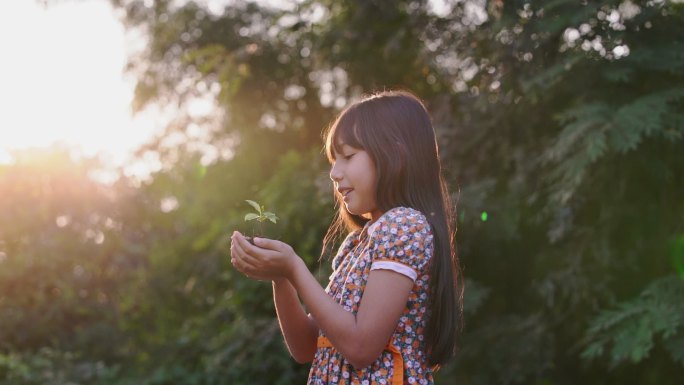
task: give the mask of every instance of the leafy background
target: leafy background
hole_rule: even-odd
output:
[[[249,199],[258,200],[282,219],[268,233],[291,244],[323,282],[329,271],[327,259],[319,260],[321,241],[335,211],[320,132],[343,106],[368,92],[390,88],[409,88],[426,101],[438,132],[441,155],[458,211],[458,247],[466,279],[466,318],[458,358],[437,373],[438,384],[681,384],[684,370],[684,3],[672,0],[628,1],[446,1],[449,12],[434,13],[427,1],[304,0],[285,10],[251,2],[231,1],[219,15],[208,11],[204,2],[111,0],[128,28],[144,31],[150,38],[147,48],[128,65],[138,80],[134,107],[140,110],[153,103],[179,106],[179,114],[163,134],[139,151],[139,157],[154,156],[161,160],[164,168],[143,182],[123,177],[110,186],[92,181],[96,161],[72,159],[64,148],[17,158],[15,163],[0,168],[0,384],[304,384],[308,369],[289,358],[279,333],[268,283],[249,281],[230,268],[227,237],[233,229],[253,231],[243,220]],[[199,121],[183,108],[197,96],[210,94],[219,105],[212,119]],[[207,163],[189,131],[199,125],[207,135],[203,143],[230,155]]]

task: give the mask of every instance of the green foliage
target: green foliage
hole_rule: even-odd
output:
[[[527,377],[540,377],[553,366],[553,340],[540,315],[536,314],[525,317],[511,315],[479,325],[476,331],[469,333],[463,340],[462,349],[459,353],[460,357],[454,368],[446,368],[446,373],[440,373],[437,382],[441,379],[444,383],[461,371],[467,370],[466,367],[484,359],[491,363],[488,371],[475,373],[473,377],[474,382],[483,383],[510,384],[524,382]],[[527,361],[535,361],[537,365],[523,365]]]
[[[470,315],[476,314],[477,310],[482,306],[488,297],[491,291],[492,290],[476,282],[469,278],[466,278],[465,285],[468,289],[464,291],[464,310],[465,314]]]
[[[443,152],[452,171],[452,186],[462,186],[459,198],[459,252],[465,266],[465,274],[490,291],[476,312],[467,315],[460,358],[440,375],[441,379],[471,383],[672,383],[682,370],[679,352],[680,334],[667,334],[656,327],[678,328],[675,318],[636,317],[642,322],[655,322],[626,339],[628,324],[592,333],[587,330],[599,309],[610,309],[616,301],[624,304],[623,312],[636,311],[639,302],[625,300],[644,287],[650,287],[675,269],[668,256],[672,237],[681,235],[683,205],[677,197],[684,180],[681,121],[684,112],[681,39],[667,37],[684,36],[682,7],[673,3],[634,4],[640,11],[630,15],[626,1],[591,2],[586,5],[568,1],[543,3],[525,2],[488,2],[486,21],[451,43],[439,46],[436,53],[447,58],[451,49],[472,60],[464,63],[472,78],[462,78],[464,72],[456,72],[450,77],[464,89],[447,116],[456,116],[457,123],[441,122]],[[652,353],[638,361],[638,370],[625,364],[606,371],[599,356],[590,361],[577,345],[582,339],[586,346],[602,346],[612,360],[619,351],[645,354],[646,341],[652,341]],[[616,47],[629,46],[629,55],[616,57]],[[489,213],[487,222],[480,221],[482,211]],[[611,350],[617,340],[627,345]],[[525,347],[518,353],[507,346]],[[666,295],[658,291],[653,298]]]
[[[645,289],[638,298],[620,303],[613,309],[605,310],[592,320],[585,340],[590,341],[582,354],[584,358],[590,359],[599,357],[607,351],[613,366],[625,361],[637,363],[647,358],[655,343],[654,338],[659,335],[665,340],[669,341],[667,347],[670,351],[674,360],[681,362],[681,332],[684,328],[684,279],[677,276],[670,276],[656,280]]]
[[[642,141],[656,135],[671,141],[678,141],[684,133],[684,123],[679,112],[684,94],[684,88],[673,88],[644,95],[640,95],[624,104],[616,106],[604,102],[586,103],[579,107],[565,111],[558,119],[564,127],[554,144],[546,150],[546,159],[559,164],[553,174],[553,178],[559,182],[554,188],[563,193],[558,195],[561,203],[566,203],[573,193],[582,183],[587,172],[592,164],[608,153],[625,153],[635,150]]]
[[[60,352],[48,348],[44,348],[34,354],[28,354],[20,355],[16,354],[0,355],[0,384],[5,385],[77,385],[116,384],[114,380],[118,373],[118,369],[114,367],[108,367],[102,362],[91,362],[77,359],[73,354]]]
[[[445,173],[458,204],[458,250],[466,274],[465,327],[458,358],[437,373],[437,383],[498,384],[679,384],[684,366],[681,299],[684,169],[684,7],[677,1],[528,1],[446,2],[450,12],[433,13],[429,1],[307,1],[280,10],[252,2],[233,2],[217,13],[198,2],[111,0],[128,26],[149,32],[149,45],[128,64],[137,81],[135,108],[157,103],[179,106],[178,119],[168,126],[166,135],[187,137],[191,123],[206,131],[207,142],[167,146],[163,136],[140,151],[158,155],[164,168],[144,183],[123,179],[111,186],[101,186],[87,178],[95,164],[73,162],[65,152],[51,153],[41,160],[0,167],[0,380],[9,383],[195,384],[304,383],[308,367],[290,360],[277,329],[269,284],[247,280],[229,266],[227,233],[246,229],[243,200],[254,199],[275,210],[281,218],[269,236],[289,243],[324,283],[330,268],[320,243],[336,209],[319,134],[338,109],[361,94],[385,88],[408,88],[422,96],[434,119]],[[194,96],[215,96],[218,105],[216,119],[197,119],[185,110]],[[208,148],[231,155],[206,160],[196,148]]]

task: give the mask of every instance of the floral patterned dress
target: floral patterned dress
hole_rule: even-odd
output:
[[[348,311],[356,314],[371,270],[380,269],[393,270],[414,280],[414,284],[403,312],[389,342],[403,359],[403,384],[433,384],[433,376],[427,360],[424,332],[428,315],[427,303],[429,290],[429,265],[434,249],[432,232],[426,218],[421,212],[411,208],[397,207],[386,212],[373,223],[368,222],[364,227],[349,234],[333,260],[333,270],[326,292]],[[392,352],[386,348],[370,366],[363,368],[355,368],[333,347],[323,347],[319,345],[313,360],[308,381],[308,385],[335,384],[391,384],[395,369]],[[319,339],[324,338],[322,330]]]

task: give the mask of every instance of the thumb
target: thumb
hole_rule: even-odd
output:
[[[255,245],[262,248],[269,249],[277,249],[277,241],[266,238],[261,238],[255,237],[253,240]]]

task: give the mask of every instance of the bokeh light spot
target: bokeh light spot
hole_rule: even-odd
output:
[[[675,241],[672,250],[672,262],[674,267],[676,271],[680,277],[684,278],[684,234]]]
[[[484,222],[486,222],[488,218],[488,213],[485,211],[484,210],[481,214],[481,220]]]

